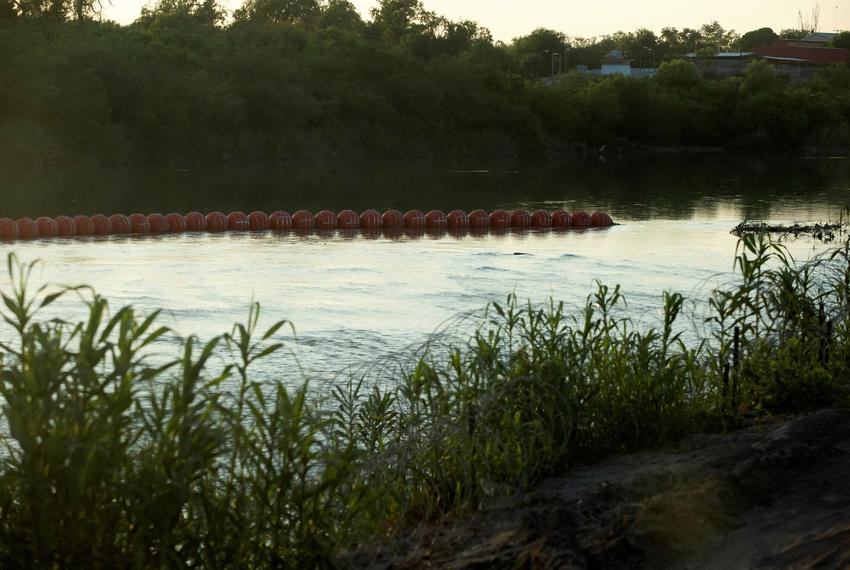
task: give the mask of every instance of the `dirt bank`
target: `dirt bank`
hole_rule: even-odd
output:
[[[532,492],[512,498],[475,515],[418,530],[375,553],[360,552],[345,561],[356,567],[374,569],[443,568],[723,568],[850,568],[850,411],[828,410],[790,419],[776,420],[727,435],[694,436],[674,451],[640,453],[610,458],[547,481]]]

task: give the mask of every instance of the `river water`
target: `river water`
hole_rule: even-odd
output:
[[[249,171],[220,170],[197,172],[165,169],[135,173],[86,173],[62,178],[30,173],[0,178],[6,196],[0,216],[203,210],[390,208],[558,208],[608,211],[619,225],[605,229],[456,236],[390,236],[242,233],[41,240],[0,245],[0,253],[15,252],[23,261],[42,260],[34,274],[36,283],[89,284],[109,300],[113,309],[130,303],[143,312],[164,309],[160,321],[180,335],[197,334],[204,339],[228,331],[234,322],[245,320],[251,300],[261,303],[263,325],[285,318],[295,327],[280,329],[285,351],[258,364],[256,373],[298,384],[304,378],[325,389],[350,372],[374,374],[403,363],[437,331],[465,336],[490,301],[501,301],[510,293],[540,304],[551,297],[578,308],[597,282],[622,286],[631,316],[651,325],[658,314],[663,290],[679,291],[699,304],[714,286],[730,281],[737,239],[728,231],[743,218],[777,221],[837,221],[842,206],[850,201],[850,161],[845,159],[771,160],[723,156],[537,167],[478,165],[463,168],[430,165],[305,166]],[[80,299],[72,296],[59,301],[47,316],[80,317],[85,313]],[[811,240],[788,242],[796,258],[804,259],[824,248]],[[157,348],[168,353],[174,341]]]

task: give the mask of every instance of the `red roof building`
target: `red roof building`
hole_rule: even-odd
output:
[[[807,65],[821,66],[842,63],[850,65],[850,50],[846,49],[822,47],[805,47],[791,40],[779,40],[772,45],[752,48],[752,52],[769,61],[786,62],[792,62]]]

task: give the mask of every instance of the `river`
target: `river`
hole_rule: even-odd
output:
[[[631,316],[648,325],[657,317],[663,290],[679,291],[700,304],[712,287],[730,280],[737,239],[728,231],[743,218],[779,221],[837,221],[842,206],[850,201],[850,162],[846,159],[772,159],[714,156],[654,158],[650,160],[535,166],[481,164],[454,166],[428,164],[294,165],[260,169],[219,168],[200,170],[155,169],[50,176],[50,172],[0,174],[4,195],[0,216],[204,210],[344,209],[562,208],[608,211],[619,225],[603,229],[456,236],[390,236],[242,233],[55,239],[0,244],[0,253],[15,252],[23,261],[42,260],[33,276],[38,283],[89,284],[109,300],[113,309],[130,303],[143,312],[164,309],[160,321],[180,335],[197,334],[203,338],[228,331],[233,323],[245,320],[251,300],[261,303],[263,324],[286,318],[295,329],[280,329],[285,351],[258,364],[257,375],[278,377],[293,385],[305,378],[325,389],[350,372],[377,375],[404,362],[437,331],[465,336],[490,301],[501,301],[510,293],[537,303],[553,298],[577,308],[595,288],[595,282],[622,286]],[[55,305],[47,316],[80,317],[84,311],[80,299],[70,295]],[[787,244],[797,258],[804,259],[824,248],[811,240],[796,240]],[[157,349],[169,351],[168,341]]]

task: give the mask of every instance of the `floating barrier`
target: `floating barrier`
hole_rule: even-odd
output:
[[[219,232],[227,230],[228,224],[227,216],[223,213],[219,211],[215,211],[207,214],[205,218],[207,225],[207,230],[211,232]]]
[[[166,233],[168,230],[168,222],[165,216],[159,213],[152,213],[147,216],[147,220],[150,228],[150,233]]]
[[[425,214],[420,210],[410,210],[404,214],[404,227],[410,229],[426,228],[426,221]]]
[[[40,217],[35,220],[35,224],[38,232],[38,236],[42,238],[53,237],[58,234],[58,229],[56,221],[52,218],[46,217]]]
[[[253,211],[248,216],[249,229],[252,231],[263,231],[268,230],[270,225],[268,216],[264,212],[258,211]]]
[[[421,210],[410,210],[403,214],[398,210],[390,209],[382,213],[373,209],[368,209],[359,214],[352,210],[343,210],[336,214],[329,210],[322,210],[314,214],[306,210],[298,210],[293,214],[280,210],[268,214],[256,210],[247,215],[239,210],[226,215],[218,210],[205,214],[194,211],[187,214],[171,213],[164,215],[157,213],[107,216],[103,214],[67,216],[11,219],[0,217],[0,239],[7,241],[41,238],[103,235],[163,233],[241,231],[259,231],[361,230],[365,236],[374,238],[380,235],[417,237],[429,233],[448,231],[455,235],[473,234],[480,235],[489,230],[498,231],[529,228],[542,229],[550,228],[561,229],[571,228],[608,227],[614,225],[611,216],[604,212],[576,212],[537,210],[531,212],[521,209],[511,211],[453,210],[447,214],[440,210],[431,210],[424,214]]]
[[[168,227],[168,233],[182,233],[186,231],[186,225],[184,216],[178,213],[170,213],[165,216]]]
[[[430,229],[439,229],[448,227],[448,222],[446,214],[439,210],[432,210],[425,214],[426,227]]]
[[[359,217],[359,221],[360,227],[367,230],[380,229],[383,225],[383,219],[380,213],[376,210],[372,209],[368,209],[361,213]]]
[[[571,217],[572,225],[578,227],[588,227],[592,225],[592,219],[591,215],[586,212],[579,211],[581,212],[574,212]]]
[[[112,227],[110,219],[106,216],[102,214],[96,214],[90,217],[93,228],[93,233],[96,235],[110,235],[112,232]]]
[[[469,227],[469,216],[462,210],[451,210],[446,216],[448,226],[455,230],[461,230]]]
[[[557,228],[568,228],[572,226],[572,219],[570,214],[562,210],[554,210],[551,215],[551,223],[552,227]]]
[[[109,219],[111,223],[112,231],[115,234],[126,234],[132,232],[132,226],[128,217],[122,214],[112,214]]]
[[[336,229],[337,225],[337,218],[335,214],[328,210],[322,210],[317,212],[314,216],[315,228],[321,230],[327,230]]]
[[[18,227],[15,221],[8,218],[0,218],[0,237],[4,240],[14,240],[18,239],[19,235]]]
[[[405,224],[405,217],[399,210],[390,209],[382,214],[382,223],[384,228],[392,229],[396,230],[404,228]]]
[[[25,217],[17,220],[16,223],[18,231],[18,239],[34,239],[38,237],[38,229],[33,220],[29,218]]]
[[[299,230],[312,230],[316,224],[315,218],[311,212],[304,210],[297,210],[292,216],[292,229]]]
[[[72,218],[75,229],[75,235],[82,236],[92,235],[94,232],[94,228],[93,223],[90,217],[83,215],[77,215]]]
[[[354,230],[360,228],[360,216],[352,210],[343,210],[337,214],[336,218],[337,222],[337,228],[343,230]]]
[[[270,229],[280,231],[290,230],[292,227],[292,218],[288,212],[280,210],[272,213],[269,217],[269,221]]]
[[[548,211],[542,210],[537,210],[531,214],[531,223],[532,227],[542,228],[551,227],[552,223],[552,219],[551,215]]]
[[[496,210],[491,212],[489,217],[490,227],[497,230],[506,229],[511,227],[511,214],[504,210]]]
[[[232,212],[227,215],[227,226],[230,231],[246,231],[250,229],[250,223],[247,215],[240,211]]]
[[[469,227],[473,229],[482,229],[489,228],[490,224],[490,216],[486,211],[478,209],[480,210],[474,210],[469,212],[468,217]]]
[[[185,227],[187,232],[199,232],[207,230],[207,221],[205,216],[199,212],[193,211],[184,216]]]

